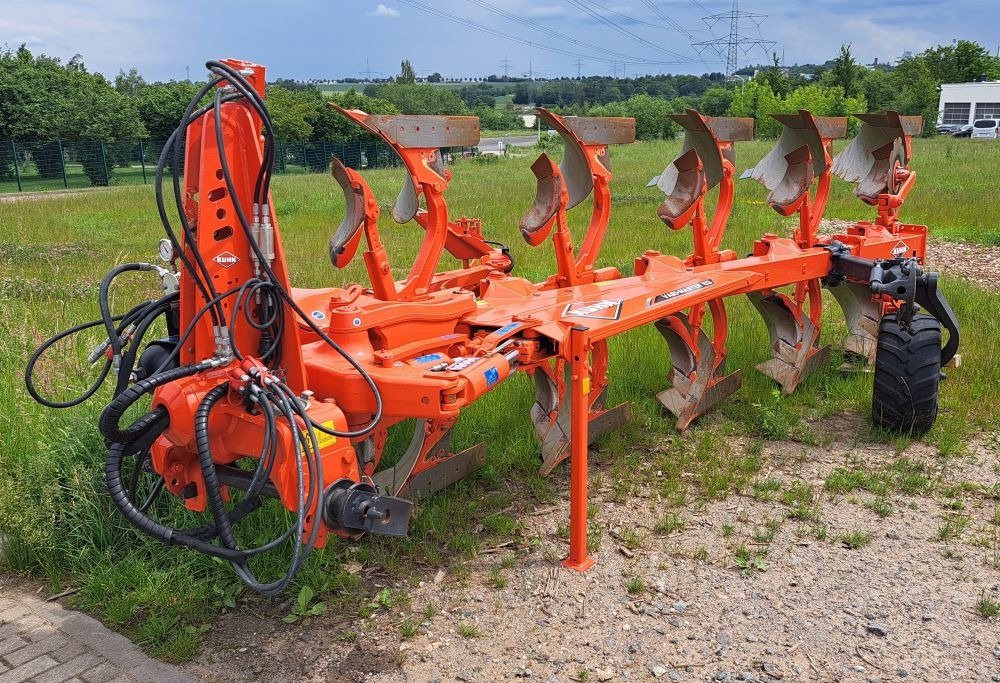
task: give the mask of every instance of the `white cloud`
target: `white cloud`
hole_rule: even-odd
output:
[[[380,2],[374,10],[366,13],[366,16],[372,17],[391,18],[397,18],[400,16],[400,12],[381,3]]]

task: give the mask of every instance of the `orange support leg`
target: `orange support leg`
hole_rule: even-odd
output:
[[[565,567],[582,572],[593,566],[595,562],[587,553],[588,451],[588,405],[587,396],[590,391],[590,376],[587,351],[588,327],[576,326],[570,330],[571,380],[571,422],[570,549],[569,556],[562,562]]]

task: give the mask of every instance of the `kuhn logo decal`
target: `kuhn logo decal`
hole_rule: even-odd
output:
[[[603,299],[592,303],[580,302],[571,303],[566,306],[562,314],[563,317],[571,317],[612,320],[617,320],[620,315],[622,304],[622,300],[616,299]]]
[[[899,241],[891,250],[891,254],[896,257],[901,257],[908,253],[910,249],[908,245],[904,241]]]
[[[225,251],[213,257],[213,261],[227,269],[239,263],[240,259],[229,251]]]
[[[666,301],[712,286],[715,282],[711,279],[706,279],[667,292],[647,300],[647,307]]]

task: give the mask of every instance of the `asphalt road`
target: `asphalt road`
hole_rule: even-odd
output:
[[[528,135],[524,136],[510,136],[502,138],[481,138],[479,145],[480,152],[486,152],[491,151],[493,152],[500,151],[499,144],[502,140],[505,145],[510,145],[523,147],[535,145],[537,141],[537,135]]]

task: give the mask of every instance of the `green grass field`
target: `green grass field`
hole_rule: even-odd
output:
[[[94,425],[101,401],[57,413],[37,406],[27,397],[22,378],[25,362],[35,346],[52,333],[97,316],[96,289],[103,274],[119,261],[155,260],[156,241],[162,236],[150,186],[130,186],[43,200],[0,204],[0,302],[4,322],[0,348],[0,528],[6,536],[4,562],[7,570],[34,573],[58,587],[79,587],[78,604],[163,657],[181,660],[193,656],[204,628],[218,613],[231,609],[278,610],[276,602],[245,595],[227,564],[150,541],[130,528],[114,511],[103,490],[103,445]],[[729,369],[744,369],[744,387],[716,413],[679,438],[652,395],[664,387],[669,360],[665,345],[652,327],[634,331],[612,341],[612,400],[633,402],[633,423],[601,441],[597,475],[621,484],[623,493],[657,448],[658,485],[668,507],[749,487],[761,464],[753,447],[729,460],[718,456],[718,441],[744,435],[752,445],[774,437],[811,441],[810,422],[844,411],[866,414],[870,404],[870,376],[838,373],[838,353],[791,397],[775,396],[771,382],[752,370],[767,354],[767,330],[746,300],[730,300]],[[490,444],[490,463],[480,474],[422,502],[408,539],[365,538],[349,557],[403,578],[417,566],[457,566],[477,549],[521,533],[518,513],[538,501],[550,501],[566,489],[564,470],[547,480],[537,476],[537,452],[528,413],[533,397],[531,380],[517,375],[462,416],[455,439],[458,449],[483,440]],[[1000,145],[948,139],[914,141],[918,184],[902,213],[906,221],[931,225],[931,235],[950,240],[1000,245],[1000,200],[995,188],[1000,167]],[[946,276],[942,284],[963,326],[963,368],[951,371],[942,388],[941,415],[926,439],[948,457],[960,455],[970,434],[999,427],[1000,365],[995,349],[1000,327],[1000,295]],[[551,246],[531,249],[520,239],[516,223],[533,198],[532,149],[522,156],[486,162],[474,159],[457,163],[448,197],[453,215],[481,216],[489,236],[513,246],[519,275],[538,281],[555,269]],[[601,262],[630,274],[634,257],[649,248],[684,256],[691,249],[690,231],[670,232],[654,216],[662,195],[644,185],[668,163],[680,146],[678,141],[637,144],[614,150],[613,214]],[[303,287],[331,286],[362,279],[361,258],[341,273],[327,263],[326,244],[343,211],[340,191],[327,175],[277,176],[272,188],[294,284]],[[364,586],[343,569],[347,545],[337,542],[313,555],[300,577],[338,611],[365,611]],[[736,205],[723,246],[744,254],[763,232],[790,233],[789,223],[764,205],[765,190],[746,180],[738,184]],[[381,232],[400,277],[423,234],[417,227],[393,225],[386,209]],[[853,198],[848,185],[836,180],[827,217],[849,219],[871,218],[874,211]],[[364,172],[386,208],[402,183],[400,169]],[[286,516],[271,506],[244,531],[245,543],[272,534]],[[829,295],[824,342],[835,343],[844,333],[841,313]],[[749,167],[771,147],[769,141],[738,146],[737,168]],[[884,442],[888,454],[907,443],[866,432],[857,439]],[[119,291],[117,305],[123,309],[148,291]],[[578,235],[590,211],[582,206],[570,214]],[[678,462],[698,475],[682,479]],[[276,571],[287,558],[270,559]]]

